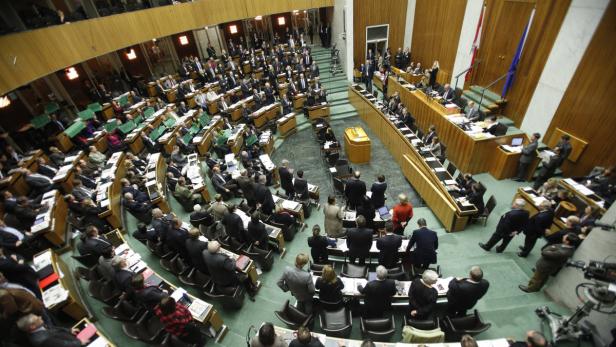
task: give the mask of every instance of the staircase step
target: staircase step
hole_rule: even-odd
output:
[[[477,104],[479,104],[482,98],[481,99],[481,94],[470,90],[465,90],[462,95],[464,97],[468,100],[472,100],[473,101]],[[484,97],[482,103],[481,101],[481,106],[490,109],[498,109],[499,105],[495,103],[491,100]]]

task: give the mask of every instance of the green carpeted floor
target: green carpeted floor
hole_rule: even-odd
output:
[[[380,148],[375,148],[380,142],[374,141],[372,163],[361,168],[365,173],[364,178],[370,185],[376,173],[383,173],[394,187],[389,191],[390,204],[397,193],[404,191],[415,198],[415,216],[404,234],[410,234],[417,218],[422,217],[427,220],[429,227],[437,231],[439,238],[439,249],[438,262],[445,276],[466,276],[471,265],[480,265],[484,271],[485,277],[491,284],[488,294],[476,305],[484,319],[493,325],[490,329],[476,338],[481,339],[504,337],[522,338],[528,329],[540,329],[540,321],[534,313],[536,307],[545,305],[562,312],[563,308],[550,301],[542,292],[531,294],[522,293],[516,286],[527,282],[538,256],[540,244],[528,258],[523,259],[516,256],[517,249],[523,240],[520,236],[515,238],[503,254],[485,252],[477,246],[477,242],[486,241],[494,230],[500,215],[508,210],[514,192],[521,184],[509,180],[497,181],[487,173],[474,176],[487,187],[486,199],[491,195],[495,196],[498,204],[485,225],[471,225],[461,233],[446,233],[429,208],[423,205],[402,176],[398,167],[391,162],[391,157]],[[251,325],[257,326],[266,320],[282,326],[273,311],[279,309],[287,299],[292,300],[291,294],[283,293],[275,284],[285,266],[291,266],[295,257],[299,252],[310,253],[305,240],[310,235],[308,230],[298,234],[292,242],[287,243],[287,255],[281,259],[277,254],[272,271],[261,274],[262,286],[254,302],[245,299],[243,308],[236,312],[224,310],[219,304],[214,303],[230,330],[220,345],[209,341],[208,346],[244,346],[246,333]],[[300,146],[296,138],[314,142],[311,128],[303,116],[298,116],[299,132],[287,140],[277,140],[273,158],[277,162],[284,157],[290,159],[292,167],[305,169],[308,180],[325,186],[330,185],[328,175],[319,162],[321,158],[311,145]],[[331,121],[338,137],[348,124],[362,124],[354,108],[349,104],[346,96],[348,83],[342,74],[333,77],[329,73],[329,51],[321,48],[315,48],[312,53],[320,67],[321,78],[328,93],[331,104]],[[128,339],[121,331],[121,324],[104,316],[101,311],[102,305],[86,295],[87,303],[99,320],[97,324],[117,346],[141,346],[145,344]],[[129,244],[141,254],[148,265],[172,283],[179,285],[177,278],[161,269],[157,258],[152,257],[144,245],[127,235]],[[314,209],[311,217],[306,221],[308,225],[323,224],[323,213]],[[171,198],[172,210],[184,220],[188,220],[188,214]],[[126,225],[129,232],[135,230],[136,220],[129,214],[126,219]],[[360,339],[359,322],[355,317],[352,338]],[[398,332],[391,341],[398,341],[402,313],[397,313]],[[78,265],[68,255],[64,256],[72,268]],[[186,288],[195,295],[200,295],[194,289]],[[82,281],[85,294],[88,284]],[[315,330],[320,331],[316,322]],[[326,197],[322,194],[322,202]]]

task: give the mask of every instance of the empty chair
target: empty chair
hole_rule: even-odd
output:
[[[344,182],[340,179],[336,177],[333,177],[333,184],[335,191],[336,195],[339,197],[344,197],[344,192],[345,186]]]
[[[400,266],[401,267],[397,267],[389,269],[388,270],[387,278],[399,281],[407,281],[409,280],[407,272]]]
[[[308,326],[312,324],[313,316],[312,314],[306,314],[290,304],[289,300],[286,301],[282,309],[274,312],[278,319],[285,323],[288,327],[294,330],[298,329],[301,326]]]
[[[122,329],[127,336],[133,339],[143,341],[147,343],[153,343],[158,340],[159,342],[162,337],[164,332],[164,327],[159,318],[152,314],[146,313],[136,322],[127,322],[122,325]]]
[[[152,241],[148,240],[146,243],[147,248],[155,255],[161,258],[171,258],[174,254],[174,253],[168,250],[164,243],[156,243]]]
[[[178,276],[182,274],[188,273],[189,269],[184,262],[180,257],[179,254],[177,254],[170,259],[161,258],[160,265],[166,270]]]
[[[245,289],[241,285],[228,287],[220,287],[216,285],[212,281],[204,288],[204,295],[210,300],[217,300],[221,302],[223,308],[228,309],[240,309],[243,305],[245,294]]]
[[[101,274],[100,276],[98,269],[97,271],[98,266],[94,264],[94,266],[89,268],[81,267],[82,266],[77,267],[76,272],[79,278],[81,278],[87,281],[94,280],[100,280],[101,278]]]
[[[330,152],[326,154],[327,162],[329,166],[335,166],[335,164],[338,160],[340,156],[340,153],[338,152]]]
[[[372,94],[373,94],[374,98],[378,98],[378,93],[375,89]]]
[[[88,285],[88,290],[90,295],[96,299],[101,301],[108,305],[115,305],[122,292],[118,289],[111,283],[97,280],[91,280]]]
[[[496,206],[497,203],[495,198],[492,194],[485,205],[484,210],[481,214],[480,214],[473,218],[476,222],[478,220],[483,219],[483,226],[486,226],[487,222],[487,220],[489,216]]]
[[[321,328],[325,333],[326,335],[331,336],[344,338],[348,338],[350,335],[352,327],[352,321],[351,312],[345,307],[339,308],[341,309],[330,311],[325,310],[319,313],[319,320]]]
[[[354,278],[367,278],[368,274],[368,267],[364,265],[359,265],[347,263],[345,263],[342,268],[341,275],[341,276],[345,277]]]
[[[266,251],[259,248],[253,245],[251,245],[241,252],[258,263],[263,271],[270,271],[274,263],[273,250]]]
[[[315,275],[319,276],[322,274],[323,268],[327,265],[334,266],[330,263],[320,264],[310,262],[310,271]]]
[[[108,306],[103,308],[103,313],[108,317],[116,320],[134,322],[144,314],[144,310],[132,304],[125,299],[121,299],[115,306]]]
[[[360,317],[360,325],[362,336],[369,338],[376,341],[388,341],[395,332],[396,330],[395,322],[393,314],[389,317],[383,318],[368,318]]]
[[[406,319],[406,325],[407,325],[420,330],[429,330],[440,329],[439,323],[438,319],[420,320],[412,319],[408,317]]]
[[[186,274],[182,274],[178,276],[181,282],[184,284],[204,290],[208,284],[212,280],[208,275],[204,274],[200,271],[193,267],[192,270]]]
[[[487,330],[491,327],[491,323],[487,323],[483,322],[477,310],[474,310],[473,314],[462,317],[452,317],[446,316],[443,320],[443,329],[445,333],[447,341],[459,341],[462,335],[467,334],[473,336],[481,333]]]

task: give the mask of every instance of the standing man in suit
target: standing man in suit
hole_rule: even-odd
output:
[[[525,181],[528,174],[528,168],[537,155],[538,141],[541,135],[539,133],[535,133],[531,136],[530,143],[522,148],[521,155],[519,161],[518,169],[517,174],[515,181],[521,182]]]
[[[465,316],[467,311],[471,309],[476,305],[477,301],[485,295],[489,287],[489,282],[483,278],[483,270],[478,266],[473,266],[470,271],[469,278],[454,278],[449,283],[447,295],[448,307],[448,312],[451,316],[456,317]]]
[[[366,187],[365,182],[360,180],[361,171],[355,171],[354,175],[351,179],[347,180],[345,187],[345,195],[347,199],[348,207],[353,210],[354,210],[363,203],[363,200],[366,193]]]
[[[527,285],[519,285],[519,288],[523,291],[528,293],[539,291],[547,281],[550,275],[555,274],[568,260],[573,254],[575,250],[575,246],[579,243],[580,239],[576,234],[571,232],[563,236],[561,244],[557,244],[551,245],[543,249],[541,257],[536,264],[534,273]]]
[[[525,236],[524,245],[520,247],[522,249],[518,254],[519,257],[527,257],[535,245],[538,238],[544,236],[549,231],[553,221],[554,216],[554,212],[551,207],[551,202],[548,200],[544,200],[539,206],[539,212],[537,213],[529,219],[528,224],[524,231]]]
[[[427,224],[424,218],[420,218],[417,222],[419,229],[414,230],[413,232],[406,249],[407,254],[409,254],[411,263],[415,266],[424,269],[428,268],[430,264],[436,264],[437,260],[438,238],[436,233],[430,229],[427,228]]]
[[[413,216],[413,206],[408,201],[408,197],[404,194],[399,194],[398,198],[400,202],[394,206],[392,210],[393,211],[392,220],[394,228],[394,233],[401,235],[404,235],[404,230],[406,226]]]
[[[208,269],[203,259],[202,254],[207,248],[207,242],[199,240],[199,237],[201,234],[198,228],[191,228],[188,232],[188,237],[185,241],[185,245],[184,246],[186,250],[187,259],[191,265],[192,265],[199,271],[204,274],[209,275]]]
[[[381,207],[385,206],[385,192],[387,188],[387,184],[385,181],[385,176],[380,174],[377,178],[377,181],[372,184],[371,189],[372,194],[371,199],[372,205],[377,209]]]
[[[117,288],[124,292],[128,292],[130,288],[132,278],[134,275],[134,273],[128,269],[128,263],[125,257],[121,256],[115,256],[112,261],[111,264],[115,271],[114,278],[114,282]]]
[[[309,197],[308,182],[303,177],[303,170],[298,170],[297,175],[293,183],[293,187],[296,198],[300,200],[305,201],[309,199]]]
[[[356,259],[359,258],[359,265],[365,265],[365,260],[369,255],[370,249],[372,245],[372,230],[366,228],[366,219],[361,215],[356,218],[356,223],[357,227],[347,231],[347,243],[349,259],[350,263],[354,264]]]
[[[293,296],[297,299],[297,308],[301,311],[307,314],[311,314],[313,310],[313,298],[315,289],[310,272],[303,269],[304,266],[308,263],[309,259],[306,254],[301,253],[296,256],[295,267],[287,266],[284,271],[282,277],[278,280],[277,285],[285,292],[290,291]]]
[[[502,240],[502,242],[496,249],[496,253],[502,253],[514,236],[523,231],[529,219],[529,212],[524,209],[525,205],[525,201],[522,199],[515,199],[512,205],[512,209],[503,215],[501,217],[497,226],[496,230],[486,244],[479,243],[479,246],[486,251],[488,251],[500,241]]]
[[[257,204],[257,208],[261,207],[261,212],[267,215],[271,215],[273,212],[275,206],[272,194],[269,188],[265,185],[267,180],[266,175],[260,175],[257,184],[255,184],[255,200]]]
[[[387,312],[391,311],[391,306],[392,298],[397,292],[395,281],[387,278],[388,271],[384,266],[380,265],[376,267],[376,279],[367,283],[365,287],[359,285],[357,289],[364,297],[364,305],[365,309],[364,316],[366,318],[378,318],[385,317]]]
[[[389,220],[385,225],[386,234],[376,240],[376,246],[379,251],[379,264],[384,266],[387,268],[391,268],[395,267],[398,263],[399,259],[399,250],[402,244],[402,237],[399,235],[393,233],[393,224]]]
[[[561,156],[562,160],[559,166],[569,157],[572,151],[572,147],[570,141],[570,136],[565,134],[566,135],[562,135],[561,140],[557,143],[556,147],[560,148]]]
[[[362,72],[362,78],[368,92],[372,93],[372,80],[374,72],[374,68],[372,60],[368,59],[367,59]]]
[[[545,162],[542,163],[542,168],[540,169],[536,179],[533,185],[533,189],[538,190],[547,180],[553,176],[557,168],[561,165],[564,160],[562,156],[562,151],[560,147],[554,147],[554,155],[550,157],[549,161],[547,163]]]

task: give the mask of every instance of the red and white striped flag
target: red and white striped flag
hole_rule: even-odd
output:
[[[471,49],[472,56],[470,65],[473,66],[474,63],[476,58],[479,47],[481,35],[483,18],[485,11],[486,6],[484,5],[483,4],[481,11],[480,16],[478,21],[473,43]],[[470,78],[473,70],[472,68],[467,71],[465,78],[466,81],[470,80]]]

